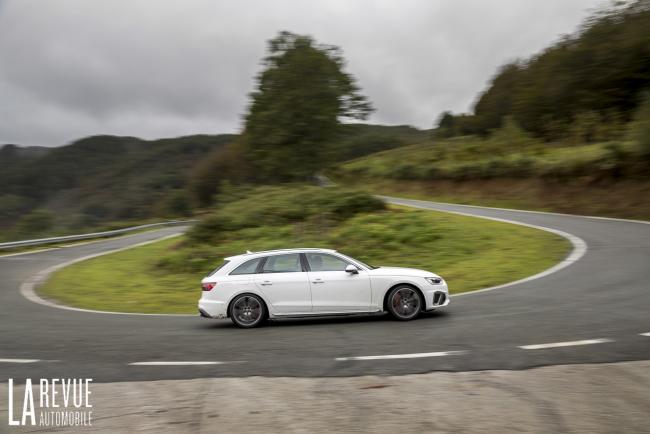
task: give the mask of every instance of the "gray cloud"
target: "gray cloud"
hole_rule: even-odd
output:
[[[468,111],[476,95],[503,62],[533,54],[566,33],[572,32],[592,8],[602,5],[601,0],[490,0],[399,0],[314,0],[172,1],[150,0],[13,0],[0,2],[0,143],[56,146],[85,135],[107,133],[152,138],[197,133],[237,132],[268,40],[281,29],[312,35],[320,42],[337,45],[343,48],[349,71],[357,77],[363,90],[377,108],[372,122],[430,127],[440,111],[450,109],[457,112]]]

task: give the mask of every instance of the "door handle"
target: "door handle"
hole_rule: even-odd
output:
[[[316,284],[319,283],[324,283],[323,279],[316,279],[311,282]]]
[[[267,286],[272,285],[272,282],[268,281],[264,281],[261,283],[259,283],[263,286]]]

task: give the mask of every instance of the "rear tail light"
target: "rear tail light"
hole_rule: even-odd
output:
[[[205,283],[202,283],[202,290],[205,291],[209,291],[213,289],[216,285],[216,282],[209,282]]]

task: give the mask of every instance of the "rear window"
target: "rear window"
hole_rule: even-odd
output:
[[[229,263],[230,262],[226,260],[220,265],[208,274],[208,276],[212,276],[214,274],[219,270]]]
[[[247,261],[233,270],[230,274],[231,275],[255,274],[258,266],[262,258],[258,258]]]

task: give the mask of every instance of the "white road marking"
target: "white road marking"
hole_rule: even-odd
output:
[[[151,316],[197,316],[197,314],[176,314],[136,313],[103,311],[79,308],[58,304],[42,298],[36,293],[35,288],[41,284],[53,273],[63,268],[76,263],[90,259],[135,248],[165,240],[182,235],[182,233],[176,233],[155,239],[120,248],[118,248],[81,257],[67,262],[50,267],[28,278],[20,287],[20,291],[23,296],[30,301],[50,307],[80,312],[122,315]]]
[[[640,333],[640,335],[648,337],[650,337],[650,332],[646,332],[644,333]]]
[[[366,356],[344,357],[339,357],[334,360],[338,361],[356,361],[373,360],[396,359],[424,358],[431,357],[437,357],[459,355],[464,354],[468,351],[444,351],[440,352],[419,353],[403,354],[384,355]]]
[[[0,255],[0,258],[5,258],[19,256],[31,254],[44,252],[59,249],[59,247],[49,247],[51,248],[47,248],[29,251],[7,254]]]
[[[563,347],[576,346],[596,344],[612,342],[614,340],[605,338],[601,338],[599,339],[594,339],[574,341],[561,342],[541,344],[537,344],[520,346],[518,348],[529,350],[543,349],[552,348]]]
[[[586,253],[588,249],[586,242],[582,239],[572,234],[560,230],[542,226],[525,223],[519,221],[501,218],[478,215],[464,212],[438,209],[432,208],[425,205],[430,204],[457,205],[440,202],[430,202],[411,199],[407,199],[395,198],[387,196],[378,196],[386,200],[390,203],[433,211],[443,212],[513,224],[537,229],[556,234],[570,241],[573,246],[573,250],[565,259],[553,266],[537,274],[521,279],[503,284],[468,292],[452,295],[451,298],[471,295],[503,288],[539,279],[559,271],[581,259]],[[481,208],[520,212],[521,210],[513,210],[475,206],[475,208]],[[533,213],[535,211],[525,211]]]
[[[6,358],[2,358],[1,360],[0,358],[0,363],[35,363],[40,361],[40,359],[20,359]]]
[[[557,234],[569,240],[574,247],[572,251],[564,260],[544,271],[529,277],[495,286],[459,294],[453,295],[452,298],[470,295],[511,286],[542,278],[558,271],[572,264],[582,258],[587,253],[587,244],[581,238],[563,231],[513,220],[478,215],[456,211],[434,209],[420,204],[447,204],[442,202],[431,202],[397,198],[386,196],[378,196],[392,203],[418,208],[497,221],[529,227]],[[82,312],[127,315],[164,316],[197,316],[184,314],[157,314],[135,313],[102,311],[78,308],[62,305],[43,299],[35,293],[34,288],[41,283],[53,272],[77,262],[129,249],[163,240],[169,237],[156,239],[126,247],[103,252],[76,259],[47,269],[33,276],[22,284],[20,291],[22,295],[30,301],[51,307]],[[492,209],[509,211],[548,214],[557,214],[544,212],[463,205],[468,207]],[[649,222],[586,216],[567,215],[565,216],[595,218],[606,220],[620,220],[648,224]],[[403,201],[412,201],[407,204]],[[180,235],[176,234],[168,237]]]
[[[150,361],[148,362],[139,362],[129,363],[129,365],[134,366],[176,366],[199,365],[218,365],[227,363],[229,362],[211,361]]]
[[[533,210],[526,210],[511,208],[492,207],[475,205],[454,203],[434,201],[428,201],[416,199],[403,198],[381,195],[375,195],[378,197],[387,199],[410,200],[422,202],[429,202],[433,204],[437,204],[473,208],[504,211],[538,214],[583,218],[602,220],[616,221],[632,223],[646,224],[650,224],[650,221],[620,218],[597,216],[574,214]]]

